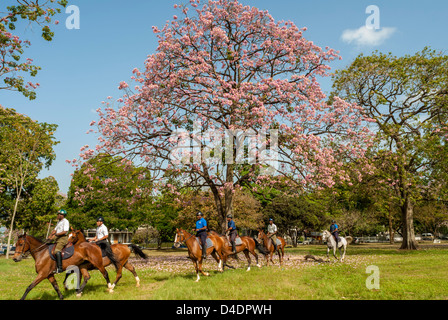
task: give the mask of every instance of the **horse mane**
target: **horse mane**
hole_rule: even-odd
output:
[[[28,234],[24,234],[18,237],[28,236],[34,239],[35,240],[42,242],[46,241],[41,239],[43,238],[38,237]]]
[[[27,236],[41,243],[46,244],[47,244],[46,241],[47,240],[41,240],[43,239],[29,234],[23,233],[25,234],[23,234],[19,236],[18,235],[18,239],[22,238]]]

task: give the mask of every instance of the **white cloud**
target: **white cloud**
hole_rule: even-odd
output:
[[[381,28],[380,30],[376,30],[372,28],[367,28],[365,25],[357,29],[348,29],[343,31],[341,38],[343,42],[350,43],[354,43],[360,46],[376,46],[381,44],[395,33],[396,28],[388,27]]]

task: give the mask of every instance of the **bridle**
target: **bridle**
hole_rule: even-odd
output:
[[[185,243],[187,243],[185,242],[194,236],[192,233],[187,239],[186,237],[183,241],[182,239],[184,236],[184,230],[181,231],[177,233],[176,234],[175,246],[177,243],[180,247],[180,244]],[[176,241],[178,238],[178,234],[183,234],[181,235],[181,239],[180,241]]]

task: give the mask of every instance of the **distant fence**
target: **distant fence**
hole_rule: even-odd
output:
[[[389,243],[390,241],[388,237],[382,236],[373,236],[367,237],[354,237],[353,240],[354,243]],[[401,242],[403,241],[402,237],[394,237],[394,242]]]

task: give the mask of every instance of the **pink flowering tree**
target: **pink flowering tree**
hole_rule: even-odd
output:
[[[34,0],[25,1],[17,0],[17,4],[6,7],[6,14],[0,3],[0,77],[3,81],[0,84],[0,89],[15,91],[20,92],[31,100],[36,98],[35,90],[40,84],[28,81],[24,77],[25,74],[34,77],[41,68],[33,64],[33,60],[30,58],[23,59],[22,56],[27,48],[30,46],[30,41],[21,39],[15,32],[17,20],[23,19],[42,27],[42,36],[46,41],[51,41],[54,35],[51,29],[52,19],[56,14],[61,12],[61,7],[67,6],[67,0],[46,0],[44,1]],[[55,21],[53,23],[56,24],[59,22]]]
[[[277,21],[267,12],[229,0],[204,2],[195,1],[182,5],[174,5],[180,12],[161,29],[152,27],[159,40],[156,53],[148,56],[143,69],[133,69],[132,83],[121,82],[119,87],[125,94],[115,102],[109,99],[98,111],[100,119],[91,124],[97,127],[101,136],[95,150],[84,150],[82,156],[86,160],[100,152],[121,156],[150,170],[154,183],[170,189],[175,194],[180,194],[182,188],[209,189],[213,194],[216,208],[224,229],[226,215],[232,213],[233,195],[237,188],[248,186],[254,191],[261,186],[275,186],[279,181],[290,190],[302,191],[306,188],[331,186],[337,182],[349,179],[349,174],[343,169],[350,159],[362,159],[365,148],[369,142],[369,132],[364,125],[366,120],[359,112],[358,107],[335,97],[330,106],[318,82],[318,78],[327,76],[330,68],[327,64],[340,56],[329,47],[324,50],[302,37],[306,28],[300,29],[291,21]]]

